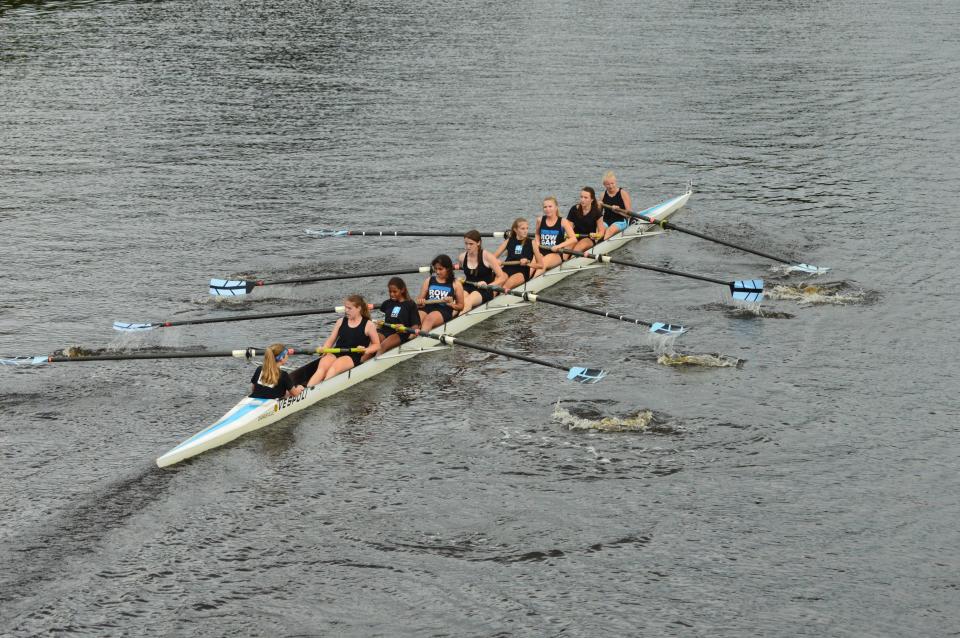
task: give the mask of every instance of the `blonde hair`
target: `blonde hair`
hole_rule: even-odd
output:
[[[268,386],[273,386],[278,382],[281,371],[276,357],[286,350],[286,346],[280,343],[276,343],[267,347],[265,351],[260,377],[260,384]]]
[[[361,313],[361,316],[369,321],[371,318],[370,310],[368,304],[362,296],[358,294],[354,294],[347,297],[345,301],[359,308]]]
[[[559,215],[560,211],[559,203],[557,197],[552,195],[550,195],[543,198],[543,203],[547,202],[548,201],[552,201],[556,207],[558,215]]]
[[[604,182],[608,180],[611,180],[616,181],[616,177],[613,171],[607,171],[603,176],[601,181]]]

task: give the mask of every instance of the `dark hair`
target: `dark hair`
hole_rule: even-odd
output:
[[[449,273],[451,283],[455,279],[453,270],[453,263],[450,257],[445,254],[440,254],[433,259],[431,263],[432,268],[439,265],[445,268]]]
[[[388,282],[388,287],[392,286],[396,288],[400,291],[402,299],[406,301],[410,299],[408,290],[404,280],[399,277],[392,277]]]
[[[581,189],[581,192],[587,192],[590,194],[592,203],[591,204],[591,212],[600,212],[600,207],[596,197],[596,193],[594,189],[590,186],[586,186]]]

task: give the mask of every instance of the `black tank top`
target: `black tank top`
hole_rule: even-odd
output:
[[[494,281],[495,277],[492,269],[485,264],[482,252],[478,256],[478,263],[476,268],[469,268],[467,264],[467,256],[465,253],[462,267],[468,281],[473,282],[484,282],[489,283]]]
[[[345,316],[338,332],[338,337],[335,343],[335,347],[342,348],[350,348],[363,346],[365,347],[369,345],[370,341],[369,337],[365,333],[365,329],[367,322],[367,318],[361,318],[361,321],[357,327],[351,329]]]
[[[533,261],[533,246],[531,241],[527,240],[522,242],[516,238],[513,234],[511,234],[506,247],[505,256],[505,261],[518,261],[524,258]]]
[[[625,204],[622,198],[622,189],[618,189],[615,195],[611,196],[604,190],[602,201],[604,205],[616,206],[622,209],[626,208]],[[629,219],[618,214],[609,209],[605,208],[603,216],[605,224],[609,225],[616,222]]]
[[[601,212],[591,210],[585,215],[581,215],[579,205],[575,205],[569,210],[567,218],[572,223],[574,230],[577,234],[585,235],[597,232],[597,221],[601,216]]]
[[[551,247],[561,244],[565,239],[565,232],[562,224],[563,220],[559,216],[555,224],[551,226],[547,225],[545,216],[540,218],[539,241],[541,246]]]

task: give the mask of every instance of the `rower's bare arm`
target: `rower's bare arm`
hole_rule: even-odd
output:
[[[506,250],[509,240],[504,240],[499,246],[493,254],[495,258],[499,258],[502,253]]]
[[[569,220],[564,219],[562,222],[562,226],[565,232],[565,241],[555,247],[555,249],[570,248],[574,246],[578,240],[575,229]]]
[[[632,210],[631,199],[629,193],[625,189],[621,188],[620,193],[621,191],[621,196],[623,200],[624,204],[626,210]],[[630,218],[627,215],[626,217]]]
[[[487,263],[495,275],[495,280],[491,283],[494,285],[501,286],[507,281],[507,275],[503,270],[499,262],[495,256],[486,251],[485,260],[488,256]]]
[[[428,291],[429,285],[429,277],[422,284],[420,293],[418,297],[415,301],[419,307],[424,306],[426,299]]]
[[[376,355],[381,343],[379,334],[374,323],[370,321],[368,321],[365,328],[365,333],[370,340],[370,344],[366,348],[361,357],[361,361],[365,361]]]
[[[459,280],[454,280],[454,303],[448,304],[456,311],[461,311],[464,307],[464,290]]]
[[[335,343],[338,336],[340,327],[343,321],[343,317],[337,320],[337,321],[330,335],[326,340],[323,345],[324,348],[329,348],[333,347]]]

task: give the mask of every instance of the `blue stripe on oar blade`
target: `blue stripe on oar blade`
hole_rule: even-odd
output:
[[[211,279],[210,282],[209,294],[217,296],[242,296],[247,294],[247,282],[244,280],[235,280]]]
[[[154,329],[154,324],[148,323],[128,323],[116,321],[113,324],[113,329],[120,331],[145,331]]]
[[[750,303],[760,303],[763,299],[763,293],[764,281],[759,280],[741,280],[733,282],[731,291],[733,299]]]
[[[684,333],[688,330],[685,326],[656,322],[651,325],[650,330],[651,333],[666,335],[679,335]]]
[[[831,269],[827,267],[822,267],[806,264],[796,264],[787,268],[787,272],[802,272],[812,274],[822,274],[827,272]]]
[[[567,377],[567,379],[583,383],[596,383],[607,375],[606,371],[599,369],[592,369],[580,367],[574,367],[569,370]]]

